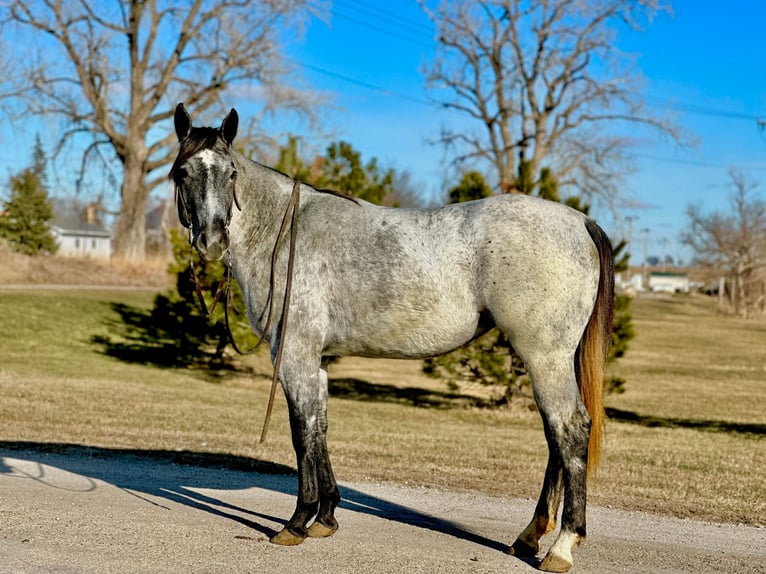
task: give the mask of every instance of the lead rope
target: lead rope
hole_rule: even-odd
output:
[[[270,320],[273,304],[274,270],[278,246],[284,233],[285,225],[289,214],[292,209],[289,249],[288,254],[288,264],[283,306],[280,335],[268,403],[260,440],[260,444],[265,441],[272,412],[279,372],[280,370],[288,319],[294,264],[295,246],[297,235],[298,211],[300,196],[300,182],[296,180],[294,184],[293,189],[279,233],[272,257],[270,306],[269,315]]]
[[[298,211],[300,199],[300,182],[295,179],[292,192],[281,223],[274,246],[271,259],[269,292],[267,298],[268,312],[266,322],[262,331],[265,335],[270,329],[273,312],[273,296],[275,288],[275,269],[280,245],[284,237],[288,220],[290,220],[290,235],[288,257],[288,264],[281,322],[281,330],[268,402],[260,440],[260,444],[265,441],[271,417],[281,363],[289,311],[294,266],[295,246],[297,235]],[[194,268],[193,261],[190,257],[191,276],[200,305],[205,315],[210,315],[214,310],[222,293],[224,294],[224,308],[225,324],[231,345],[239,355],[246,355],[254,353],[266,337],[262,336],[250,349],[243,351],[237,345],[231,328],[229,316],[229,309],[232,304],[231,273],[231,261],[229,252],[229,260],[226,265],[224,276],[220,281],[215,292],[213,304],[209,311],[205,302],[200,282]]]
[[[288,257],[288,263],[281,321],[281,329],[267,407],[260,439],[260,444],[265,441],[272,412],[281,364],[288,319],[292,285],[300,196],[300,182],[295,180],[293,188],[273,249],[271,261],[269,294],[267,299],[268,311],[266,322],[262,331],[264,335],[270,330],[273,312],[273,297],[275,289],[275,269],[280,245],[284,237],[288,220],[290,220],[290,233]],[[240,350],[236,343],[230,326],[229,311],[232,296],[231,289],[231,274],[230,265],[227,265],[225,277],[226,282],[225,311],[225,322],[231,343],[236,352],[243,355],[253,353],[259,346],[265,337],[261,337],[253,347],[246,351]]]
[[[199,304],[205,316],[211,315],[214,311],[218,303],[222,293],[228,295],[229,287],[229,276],[228,265],[224,275],[219,282],[214,294],[212,306],[208,309],[199,279],[196,273],[192,254],[190,252],[189,265],[191,280],[194,285]]]

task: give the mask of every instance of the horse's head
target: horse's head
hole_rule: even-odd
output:
[[[222,259],[229,246],[228,229],[232,213],[232,207],[236,203],[235,188],[237,172],[231,153],[231,145],[237,131],[239,115],[233,108],[224,119],[220,128],[192,128],[190,117],[182,104],[177,105],[174,118],[175,129],[180,145],[179,152],[169,174],[175,186],[177,210],[181,224],[192,231],[192,244],[203,259],[212,261]]]

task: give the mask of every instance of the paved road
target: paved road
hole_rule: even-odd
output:
[[[534,566],[506,554],[507,545],[525,525],[532,512],[533,502],[386,484],[341,484],[344,501],[337,514],[342,528],[331,539],[311,540],[295,548],[272,546],[267,540],[292,512],[296,482],[294,475],[267,474],[222,468],[181,463],[172,453],[124,454],[114,450],[77,447],[58,449],[28,445],[9,447],[0,445],[0,574],[75,573],[279,573],[354,574],[399,573],[534,573]],[[590,508],[588,542],[576,551],[574,572],[695,572],[766,572],[766,530],[739,526],[711,524],[603,508]]]

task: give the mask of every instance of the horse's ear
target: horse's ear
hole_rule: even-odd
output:
[[[174,119],[175,131],[180,143],[188,135],[191,129],[191,120],[190,116],[184,107],[183,103],[179,103],[175,110]]]
[[[238,125],[238,113],[233,107],[223,121],[221,127],[221,134],[228,145],[231,145],[237,133]]]

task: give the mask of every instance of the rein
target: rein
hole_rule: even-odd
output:
[[[286,232],[288,220],[290,220],[290,231],[287,272],[281,320],[281,329],[267,407],[260,439],[260,444],[265,441],[273,407],[281,363],[288,319],[294,267],[295,245],[297,236],[298,210],[300,199],[300,181],[294,180],[293,188],[277,236],[272,253],[270,269],[270,282],[267,300],[268,310],[266,322],[262,331],[264,335],[248,350],[242,351],[237,345],[230,325],[229,310],[232,304],[231,279],[232,281],[230,254],[223,278],[219,282],[214,295],[212,307],[208,311],[199,281],[191,261],[190,265],[192,278],[200,305],[206,316],[212,314],[221,296],[224,295],[224,309],[225,323],[229,339],[235,351],[241,355],[252,354],[260,345],[270,328],[273,314],[275,283],[275,269],[280,247]]]

